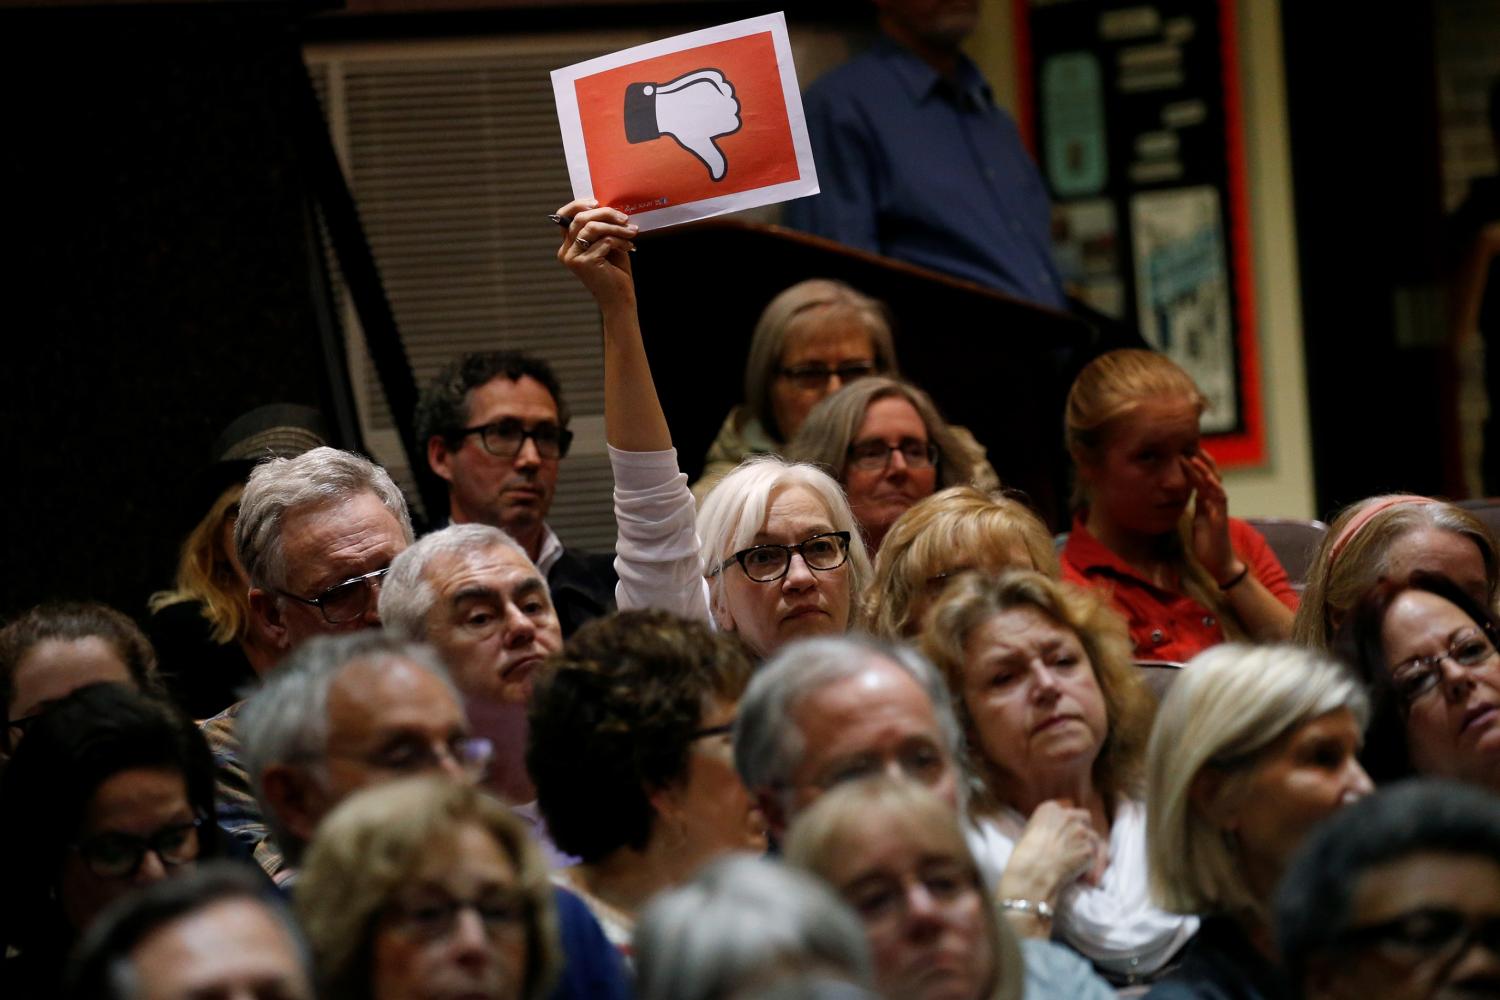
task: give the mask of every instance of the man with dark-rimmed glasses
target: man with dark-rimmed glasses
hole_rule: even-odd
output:
[[[545,361],[513,350],[462,354],[423,389],[415,414],[416,437],[426,445],[429,467],[448,484],[451,523],[484,523],[502,530],[517,542],[547,582],[564,637],[583,623],[613,610],[616,578],[612,557],[565,549],[546,522],[555,494],[561,460],[566,457],[573,438],[569,412],[556,375]]]

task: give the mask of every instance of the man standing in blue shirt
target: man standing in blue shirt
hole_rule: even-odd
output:
[[[995,104],[989,84],[959,47],[978,22],[978,0],[874,0],[882,35],[870,52],[824,75],[806,91],[804,102],[822,193],[787,205],[787,224],[852,246],[941,271],[1044,306],[1064,309],[1063,287],[1051,253],[1051,205],[1039,171],[1024,146],[1014,120]]]

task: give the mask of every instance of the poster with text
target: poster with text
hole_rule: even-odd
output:
[[[626,212],[645,231],[818,193],[818,186],[784,16],[779,12],[649,43],[553,71],[553,89],[574,197],[591,198]]]

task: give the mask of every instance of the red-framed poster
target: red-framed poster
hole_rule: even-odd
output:
[[[1053,196],[1058,263],[1066,278],[1095,309],[1136,323],[1146,340],[1188,370],[1210,401],[1204,419],[1205,447],[1226,467],[1264,464],[1266,447],[1255,306],[1235,0],[1162,0],[1128,3],[1099,0],[1013,0],[1021,86],[1021,124]]]

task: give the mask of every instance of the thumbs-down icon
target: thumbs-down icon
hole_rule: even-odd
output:
[[[627,140],[632,144],[652,141],[666,134],[703,163],[714,181],[722,180],[727,171],[727,161],[713,139],[738,132],[741,126],[739,101],[734,97],[734,87],[718,69],[699,69],[665,83],[633,83],[626,88],[624,100],[624,121]]]

